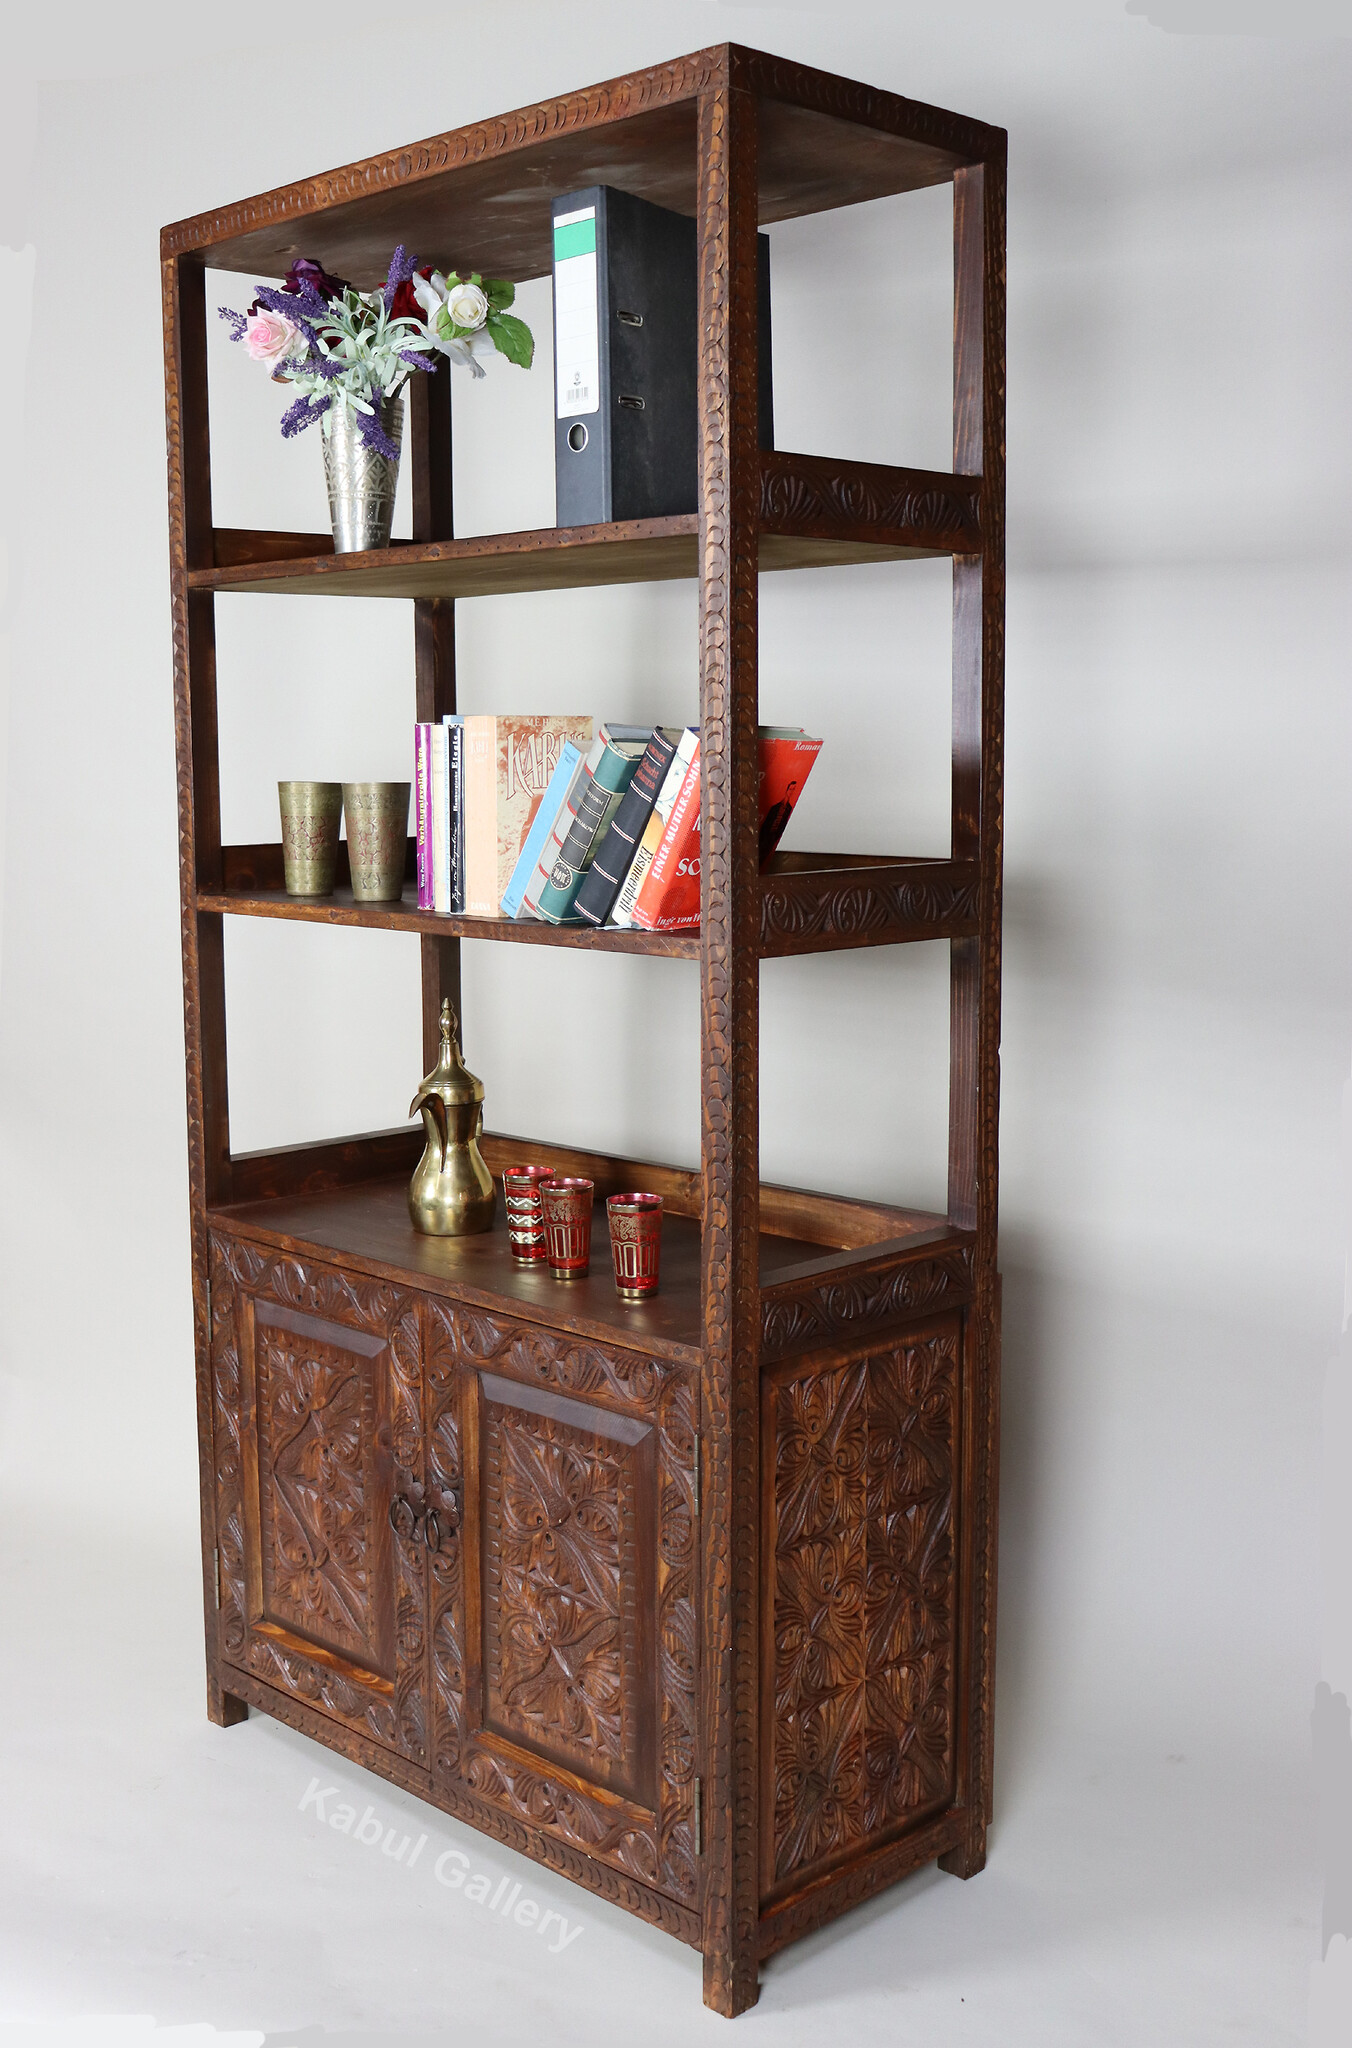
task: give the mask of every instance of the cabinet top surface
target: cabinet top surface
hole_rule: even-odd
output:
[[[700,1243],[697,1223],[669,1211],[663,1218],[662,1288],[650,1302],[621,1303],[614,1285],[604,1207],[599,1199],[594,1214],[590,1275],[571,1283],[555,1280],[546,1268],[518,1264],[510,1254],[502,1206],[490,1232],[461,1238],[431,1238],[414,1231],[408,1216],[406,1179],[289,1198],[237,1203],[212,1213],[212,1222],[242,1236],[261,1239],[285,1250],[352,1259],[385,1276],[519,1314],[527,1320],[663,1352],[684,1350],[697,1359],[700,1340]],[[822,1246],[787,1236],[761,1239],[762,1283],[771,1282],[780,1272],[821,1253]]]
[[[591,184],[608,183],[688,215],[696,213],[698,97],[721,86],[747,90],[760,97],[759,218],[767,223],[947,181],[960,165],[1003,152],[1004,130],[734,44],[724,44],[441,135],[177,222],[161,231],[163,258],[193,254],[217,268],[281,276],[300,255],[314,255],[364,288],[382,280],[392,248],[401,241],[426,261],[524,280],[552,269],[551,197]]]

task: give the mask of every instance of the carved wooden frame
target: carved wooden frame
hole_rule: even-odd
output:
[[[254,1702],[703,1948],[707,2002],[731,2015],[755,2001],[758,1959],[932,1855],[963,1876],[981,1867],[990,1808],[999,1324],[996,1241],[1003,725],[1005,136],[1001,130],[735,45],[723,45],[171,226],[161,237],[192,1256],[209,1715],[227,1725]],[[223,1657],[214,1600],[217,1559],[228,1554],[230,1509],[217,1485],[232,1456],[229,1418],[214,1403],[209,1218],[232,1199],[297,1175],[283,1155],[235,1163],[230,1146],[226,1085],[223,912],[233,908],[220,836],[213,606],[220,546],[234,562],[287,559],[294,541],[213,533],[207,420],[204,265],[215,258],[249,267],[252,247],[328,213],[336,218],[513,153],[525,166],[556,140],[688,107],[692,121],[699,242],[700,630],[704,861],[701,939],[666,949],[699,957],[701,979],[703,1308],[700,1563],[689,1597],[697,1605],[700,1700],[691,1767],[704,1781],[700,1911],[536,1826],[497,1810],[412,1760]],[[966,1305],[969,1332],[960,1581],[962,1715],[956,1807],[916,1834],[763,1910],[759,1894],[760,1364],[891,1324],[937,1300]],[[756,442],[755,224],[785,210],[757,189],[783,107],[823,124],[843,121],[916,151],[913,184],[953,180],[955,199],[954,457],[951,476],[758,453]],[[954,558],[953,842],[948,862],[842,864],[838,873],[757,875],[755,853],[757,577],[776,549],[805,534]],[[758,959],[768,953],[922,938],[947,937],[952,959],[948,1231],[943,1244],[885,1247],[762,1291],[758,1283]],[[415,553],[453,542],[446,389],[414,381],[411,415]],[[453,598],[429,594],[415,602],[418,717],[455,708]],[[421,930],[424,1028],[431,1054],[440,999],[459,992],[459,932]],[[400,1143],[380,1136],[331,1146],[321,1171],[345,1185],[390,1170]]]

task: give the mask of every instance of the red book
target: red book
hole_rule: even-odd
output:
[[[697,746],[633,910],[633,924],[647,930],[690,930],[699,928],[701,848],[700,829],[699,751]],[[799,729],[761,727],[759,735],[760,784],[759,799],[759,866],[764,866],[776,848],[823,744]]]

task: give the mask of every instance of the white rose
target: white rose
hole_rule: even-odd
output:
[[[451,285],[445,301],[447,311],[456,325],[464,329],[477,330],[483,326],[489,310],[489,305],[485,294],[477,285],[467,282],[459,282]]]

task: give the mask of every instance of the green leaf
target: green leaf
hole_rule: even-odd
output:
[[[511,314],[491,312],[485,323],[498,351],[520,367],[529,368],[533,359],[534,343],[531,331],[524,321]]]
[[[505,311],[515,300],[515,287],[510,281],[498,279],[490,279],[484,283],[483,288],[488,299],[491,309],[498,312]]]

